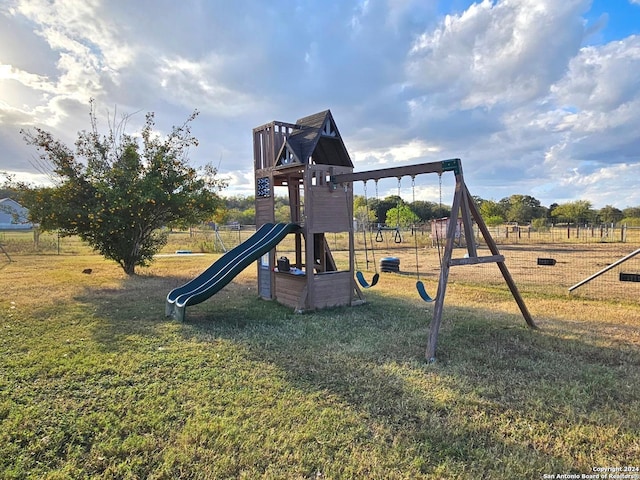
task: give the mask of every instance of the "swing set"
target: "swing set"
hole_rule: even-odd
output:
[[[420,174],[437,173],[441,178],[444,172],[453,172],[455,176],[455,189],[450,216],[444,241],[444,250],[440,255],[440,238],[437,238],[440,267],[439,281],[435,298],[429,295],[419,275],[417,237],[415,241],[417,278],[416,288],[421,298],[426,302],[434,304],[433,316],[429,331],[429,338],[425,357],[430,361],[434,361],[438,335],[441,322],[450,267],[490,263],[496,263],[520,310],[527,325],[532,328],[537,328],[529,312],[505,263],[505,258],[500,253],[465,184],[460,159],[451,159],[438,162],[434,162],[353,173],[344,173],[331,176],[330,183],[334,190],[340,183],[346,187],[355,181],[364,181],[366,202],[366,182],[373,179],[377,183],[379,179],[396,177],[400,189],[400,179],[406,175],[412,178],[413,195],[415,200],[415,177]],[[463,226],[465,238],[470,239],[466,244],[467,255],[463,258],[453,258],[454,242],[459,218]],[[488,256],[478,256],[473,231],[473,220],[477,224],[480,233],[492,254]],[[377,269],[371,283],[367,282],[362,272],[358,271],[355,276],[364,288],[370,288],[378,282],[379,276]]]
[[[427,303],[435,302],[435,298],[430,296],[427,292],[424,284],[420,278],[419,259],[417,235],[414,231],[414,243],[416,263],[416,288],[420,297]],[[375,257],[375,250],[373,241],[370,241],[371,249],[375,272],[371,282],[367,282],[362,271],[358,270],[355,275],[361,287],[367,289],[373,287],[378,283],[380,276],[378,272]],[[368,249],[366,231],[372,232],[368,225],[369,218],[369,210],[367,192],[367,180],[364,180],[364,189],[365,211],[367,221],[363,225],[364,244],[366,263],[366,268],[368,268]],[[401,243],[402,240],[400,230],[400,203],[398,200],[397,213],[397,227],[385,229],[395,231],[394,238],[395,243]],[[376,237],[376,242],[383,242],[382,232],[385,228],[378,225]],[[412,175],[412,200],[415,204],[415,175]],[[442,210],[442,190],[441,173],[440,176],[440,208]],[[401,188],[401,177],[398,177],[398,198],[400,198]],[[378,179],[375,180],[376,192],[376,199],[378,199]],[[438,254],[441,264],[440,245],[438,238]],[[356,259],[356,268],[357,266],[357,257]]]

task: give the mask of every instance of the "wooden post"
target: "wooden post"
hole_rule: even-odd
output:
[[[0,250],[7,258],[10,263],[12,262],[12,259],[9,254],[4,248],[0,242]]]
[[[345,184],[345,193],[348,215],[349,220],[350,218],[350,227],[348,232],[349,238],[348,240],[349,244],[349,271],[351,274],[351,290],[356,293],[359,301],[363,301],[363,296],[355,280],[354,274],[355,270],[355,235],[353,223],[353,183]],[[366,253],[366,231],[365,233],[365,255]],[[366,268],[368,268],[368,256],[366,259]],[[351,302],[353,305],[353,294]]]
[[[477,257],[477,252],[473,229],[472,221],[468,206],[470,199],[468,196],[468,192],[466,188],[463,188],[461,194],[462,192],[461,205],[461,211],[464,228],[464,232],[467,245],[467,250],[469,257]]]
[[[500,270],[527,324],[532,328],[537,328],[537,327],[530,314],[523,299],[520,294],[515,283],[512,278],[504,261],[499,261],[497,263]],[[499,251],[495,242],[491,236],[489,231],[477,207],[472,200],[469,205],[470,209],[479,228],[483,235],[488,247],[493,255],[499,255]],[[464,188],[467,188],[465,184]]]
[[[450,265],[450,261],[452,256],[456,229],[462,196],[463,183],[462,178],[462,172],[456,174],[456,184],[454,197],[447,232],[447,236],[442,261],[439,282],[435,302],[432,321],[430,325],[428,343],[426,353],[426,358],[428,362],[435,362],[435,353],[439,331],[441,323]]]

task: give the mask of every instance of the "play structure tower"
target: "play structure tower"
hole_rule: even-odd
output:
[[[293,233],[295,254],[289,261],[294,272],[277,270],[276,248],[262,256],[258,262],[258,288],[261,298],[272,299],[301,311],[335,306],[354,305],[363,301],[363,296],[354,279],[354,238],[352,213],[353,199],[352,183],[339,188],[330,188],[332,175],[353,173],[353,165],[330,111],[326,110],[300,119],[295,124],[274,121],[253,129],[256,212],[256,227],[275,222],[275,187],[286,187],[290,205],[290,222],[299,225],[299,229]],[[337,265],[324,235],[345,232],[349,239],[348,263]]]

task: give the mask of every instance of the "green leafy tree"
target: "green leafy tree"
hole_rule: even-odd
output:
[[[561,221],[580,223],[584,223],[593,217],[593,212],[591,209],[591,202],[586,200],[578,200],[576,201],[570,202],[558,205],[551,213],[551,215]]]
[[[479,207],[480,213],[484,220],[487,225],[498,225],[504,223],[506,220],[505,210],[503,204],[490,200],[483,200]]]
[[[289,205],[280,204],[280,206],[276,202],[275,213],[275,222],[284,222],[286,223],[291,222],[291,210]]]
[[[529,223],[535,218],[540,218],[546,216],[546,209],[542,207],[540,201],[529,195],[523,195],[515,194],[503,199],[498,203],[503,207],[506,220],[510,222]]]
[[[0,178],[4,177],[0,185],[0,199],[5,198],[9,198],[20,203],[20,199],[22,195],[20,184],[15,180],[15,176],[5,172],[0,172]]]
[[[358,209],[358,208],[362,208],[367,206],[367,200],[364,196],[360,195],[354,195],[353,202],[353,207],[354,211]]]
[[[193,113],[182,126],[176,127],[163,139],[156,134],[153,112],[147,114],[144,126],[139,137],[123,133],[128,116],[118,125],[110,127],[107,135],[101,135],[98,131],[93,101],[90,110],[91,130],[79,132],[74,149],[55,139],[50,133],[38,128],[22,132],[27,143],[37,148],[41,164],[48,164],[59,181],[54,187],[28,189],[23,198],[33,220],[38,222],[43,230],[58,230],[64,235],[77,235],[105,257],[118,263],[128,275],[134,275],[136,266],[147,266],[156,252],[166,243],[167,237],[160,229],[166,226],[183,226],[192,225],[210,218],[221,203],[218,193],[226,185],[216,177],[216,170],[209,166],[199,171],[189,165],[188,156],[189,147],[197,146],[197,139],[191,135],[190,125],[198,113]]]
[[[227,211],[227,223],[232,222],[236,222],[241,225],[254,225],[256,216],[255,213],[255,208],[251,207],[245,209],[233,208]]]
[[[358,224],[358,229],[361,229],[363,227],[376,222],[375,211],[367,206],[367,201],[364,196],[355,195],[354,198],[354,204],[353,217],[357,220]]]
[[[540,232],[549,230],[547,223],[547,218],[535,218],[534,220],[533,218],[531,225],[534,229],[536,231]]]
[[[623,212],[617,208],[610,205],[606,205],[605,207],[601,208],[598,212],[598,216],[601,222],[608,223],[615,223],[619,221],[623,218]]]
[[[640,226],[640,207],[628,207],[622,210],[622,218],[618,223],[622,225],[626,224],[628,226]]]
[[[418,216],[414,213],[408,205],[405,204],[389,209],[386,214],[386,219],[385,223],[389,226],[397,226],[406,227],[418,222],[419,220]]]
[[[254,208],[255,204],[255,198],[253,195],[247,196],[237,195],[225,197],[225,204],[227,208],[232,209],[245,210],[249,209]]]
[[[391,209],[398,207],[398,205],[402,205],[405,203],[403,199],[396,195],[386,196],[383,200],[375,199],[371,200],[370,207],[375,213],[377,222],[381,223],[385,223],[387,216],[387,212]]]
[[[437,218],[438,208],[438,204],[428,201],[417,200],[409,204],[412,211],[413,211],[422,223],[434,218]]]
[[[640,207],[628,207],[622,210],[623,218],[640,218]]]
[[[497,226],[501,225],[505,223],[505,221],[503,217],[498,215],[499,216],[489,216],[487,217],[483,216],[483,220],[487,226]]]
[[[621,219],[619,223],[619,225],[625,225],[631,227],[640,227],[640,217],[626,217],[622,219]]]

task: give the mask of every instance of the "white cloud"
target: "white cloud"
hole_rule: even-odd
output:
[[[440,149],[436,146],[430,145],[420,139],[412,139],[406,143],[369,150],[355,150],[352,154],[352,159],[357,168],[361,168],[366,165],[394,163],[415,163],[417,160],[433,154],[439,153]]]
[[[166,1],[161,9],[149,2],[6,0],[0,6],[7,27],[0,34],[0,170],[29,170],[29,155],[18,133],[21,126],[42,125],[72,144],[75,132],[86,127],[89,97],[97,99],[100,114],[105,110],[122,112],[155,111],[159,131],[181,122],[196,108],[202,112],[192,127],[201,145],[190,154],[195,165],[222,158],[221,173],[231,178],[228,194],[253,193],[251,128],[273,120],[293,122],[298,118],[330,107],[358,170],[460,157],[473,194],[498,199],[515,193],[534,194],[544,203],[580,197],[592,185],[602,185],[598,201],[614,204],[628,199],[616,199],[616,182],[630,186],[640,147],[636,126],[640,124],[640,83],[638,79],[640,36],[631,36],[608,43],[601,42],[600,32],[611,29],[616,16],[603,13],[589,25],[585,19],[591,0],[483,0],[461,11],[450,10],[453,3],[413,0],[300,2],[283,10],[281,2],[191,2],[190,7]],[[433,200],[435,178],[417,178],[416,196]],[[9,50],[7,39],[18,39]]]
[[[636,73],[640,68],[640,37],[634,36],[623,40],[614,42],[601,46],[584,47],[570,62],[567,75],[551,89],[559,103],[585,111],[609,112],[618,108],[637,98],[640,87],[640,79]]]
[[[9,105],[4,102],[0,102],[0,123],[18,125],[29,125],[32,119],[32,115],[28,112],[13,107]]]
[[[70,112],[64,111],[65,106],[79,103],[87,105],[89,98],[104,98],[105,86],[111,83],[117,83],[117,72],[132,62],[133,56],[130,49],[122,44],[116,31],[111,23],[101,14],[99,1],[75,1],[71,0],[52,2],[40,0],[20,0],[13,3],[9,11],[12,17],[20,16],[26,18],[33,26],[33,33],[44,40],[55,57],[55,71],[46,76],[26,71],[16,67],[11,67],[12,79],[26,88],[43,92],[38,108],[30,109],[33,123],[54,127],[69,117]]]
[[[448,15],[436,29],[424,32],[413,44],[407,63],[408,78],[427,95],[437,95],[459,107],[467,109],[483,106],[490,107],[502,103],[516,105],[531,101],[546,93],[550,85],[562,75],[570,58],[577,52],[583,37],[584,28],[579,15],[587,9],[588,0],[573,0],[562,2],[551,0],[517,0],[498,2],[484,0],[458,15]]]
[[[568,162],[587,161],[598,167],[610,164],[634,162],[640,161],[640,141],[637,127],[640,123],[640,81],[635,73],[640,70],[640,37],[635,36],[598,47],[585,47],[571,62],[567,75],[553,87],[553,100],[559,109],[563,109],[567,111],[557,126],[568,133],[565,150],[566,154],[561,161]]]
[[[177,102],[188,108],[197,104],[199,109],[223,116],[234,116],[254,110],[262,101],[247,92],[234,89],[229,85],[217,81],[219,71],[225,68],[225,59],[214,56],[199,62],[179,57],[161,57],[157,71],[161,88]]]
[[[46,174],[29,172],[19,171],[4,171],[1,173],[6,173],[8,176],[16,181],[22,182],[26,182],[28,184],[36,186],[49,186],[53,185],[50,175]]]
[[[12,80],[28,88],[51,93],[55,92],[55,88],[51,84],[46,76],[31,73],[18,69],[11,65],[0,65],[0,81]]]
[[[560,201],[571,201],[575,199],[589,200],[598,208],[608,204],[616,205],[620,208],[640,205],[640,191],[637,187],[637,180],[640,176],[640,164],[621,164],[610,167],[605,167],[586,174],[576,170],[562,179],[558,184],[554,193]],[[615,192],[616,196],[612,197],[611,192]]]
[[[247,196],[251,196],[255,194],[255,190],[253,185],[254,179],[253,172],[238,170],[232,170],[221,175],[222,179],[226,180],[229,187],[222,192],[224,196],[234,196],[238,195]]]

